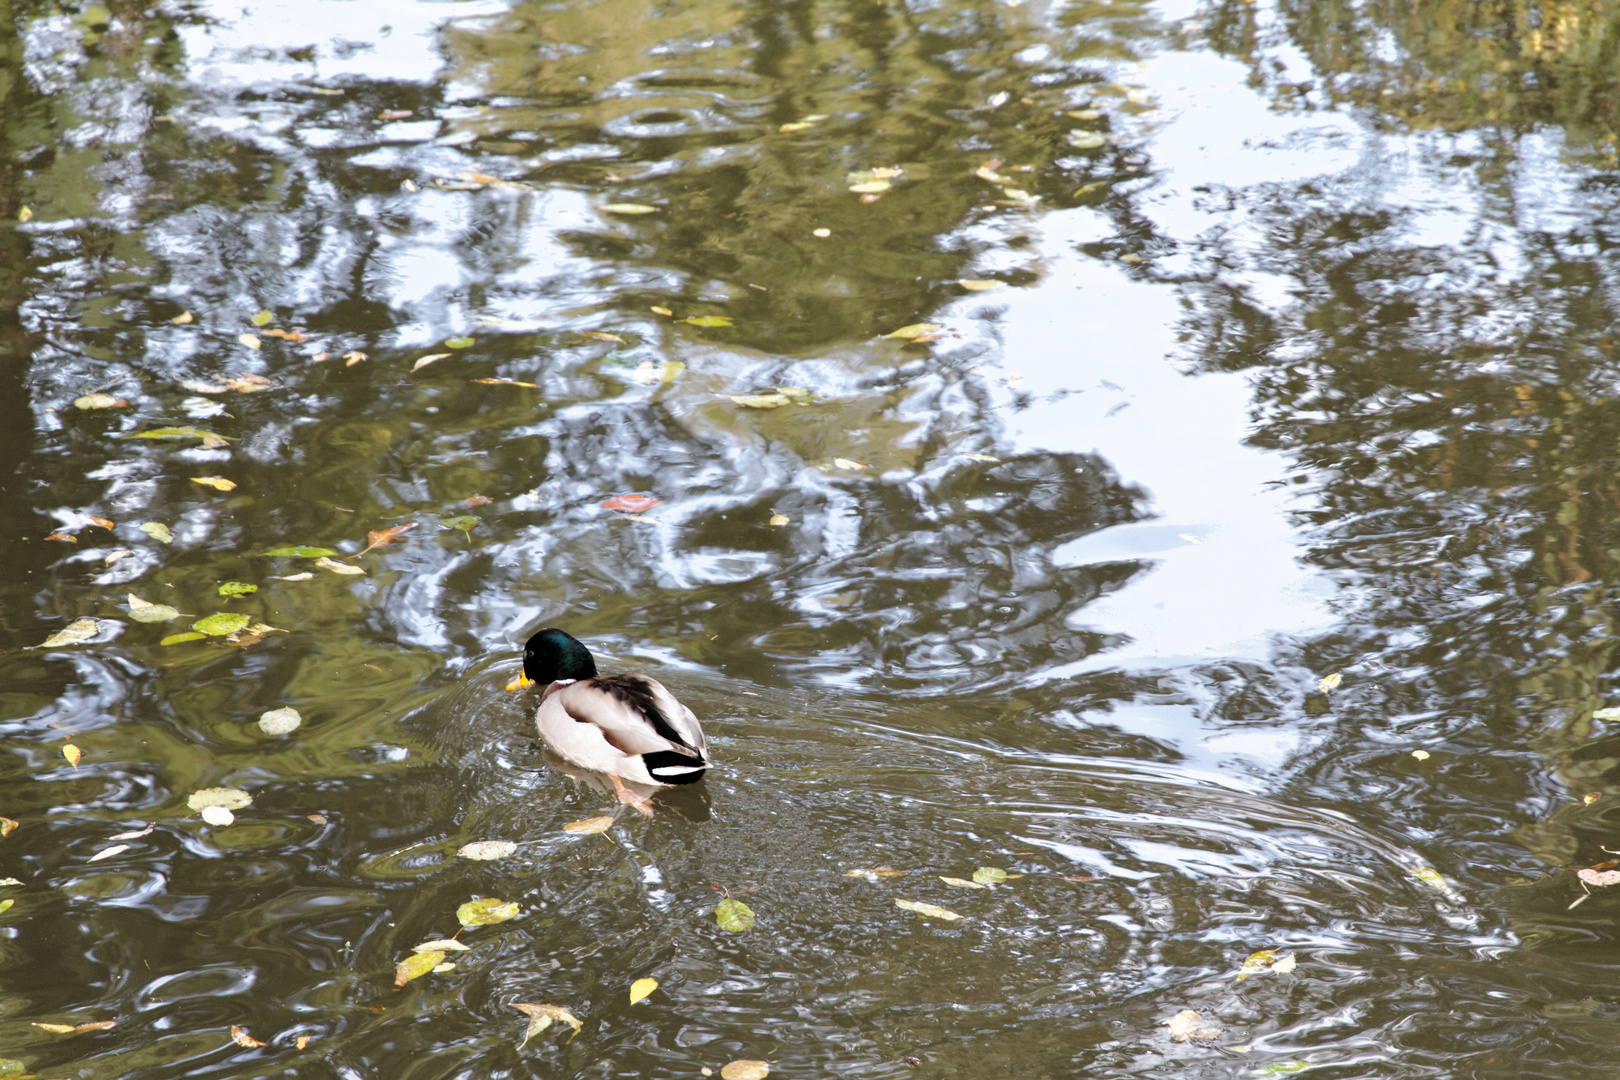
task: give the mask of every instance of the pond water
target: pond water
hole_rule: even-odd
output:
[[[0,1075],[138,1080],[172,1077],[696,1077],[755,1060],[780,1077],[1611,1076],[1620,1017],[1611,851],[1620,849],[1614,589],[1620,577],[1620,203],[1613,6],[977,0],[828,4],[751,0],[53,5],[19,2],[0,51],[0,551]],[[509,689],[527,635],[551,624],[585,639],[604,669],[653,673],[702,717],[718,764],[704,783],[592,833],[564,826],[615,812],[612,793],[548,760],[531,723],[539,691]],[[415,945],[456,936],[444,968],[395,984]],[[516,904],[515,918],[461,928],[457,909],[477,897]],[[524,1003],[569,1011],[526,1041]],[[245,791],[229,821],[193,793]],[[518,845],[494,861],[456,855],[485,839]],[[270,735],[260,715],[292,707],[300,725]],[[754,914],[747,930],[716,918],[728,897]]]

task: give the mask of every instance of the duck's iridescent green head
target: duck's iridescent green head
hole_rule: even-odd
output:
[[[560,680],[581,680],[595,677],[597,672],[594,660],[584,644],[560,629],[548,628],[535,633],[525,644],[523,671],[526,677],[541,686]]]

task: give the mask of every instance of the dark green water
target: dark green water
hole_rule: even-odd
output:
[[[1613,49],[1620,9],[1505,5],[864,3],[464,3],[7,7],[0,34],[0,815],[18,823],[1,843],[0,1074],[97,1080],[191,1077],[689,1077],[754,1058],[782,1077],[1610,1076],[1620,1024],[1618,896],[1575,877],[1620,850],[1613,703],[1620,546],[1620,247]],[[529,719],[538,694],[507,691],[523,639],[548,624],[587,639],[605,669],[655,673],[702,717],[719,764],[707,781],[597,835],[564,831],[613,803],[546,761]],[[478,896],[516,902],[516,919],[462,931],[454,968],[393,985],[413,946],[457,932],[457,907]],[[205,822],[187,798],[214,786],[250,794],[230,825]],[[162,644],[220,611],[276,629]],[[524,1037],[523,1002],[562,1006],[582,1023]],[[728,891],[756,914],[746,932],[716,924]],[[457,858],[466,842],[518,841],[497,861]],[[88,641],[39,647],[77,619],[96,619]],[[269,736],[258,717],[290,705],[302,726]],[[349,575],[275,548],[329,547]],[[1010,876],[988,889],[949,883],[987,866]],[[660,500],[640,516],[601,505],[626,494]],[[140,623],[129,596],[181,613]],[[362,555],[372,530],[415,527]],[[1260,949],[1281,965],[1238,978]],[[1167,1025],[1190,1008],[1203,1038]],[[932,341],[884,336],[937,323]]]

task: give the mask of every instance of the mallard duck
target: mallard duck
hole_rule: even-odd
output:
[[[523,676],[545,688],[535,724],[545,743],[562,758],[584,768],[607,774],[623,797],[621,779],[657,788],[698,782],[712,764],[703,732],[695,715],[656,680],[636,673],[599,677],[593,657],[584,644],[562,630],[549,627],[533,635],[525,644]]]

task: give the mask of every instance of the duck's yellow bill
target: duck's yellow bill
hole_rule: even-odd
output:
[[[505,686],[505,690],[510,691],[515,691],[522,690],[534,685],[534,681],[528,678],[524,673],[520,672],[516,677]]]

